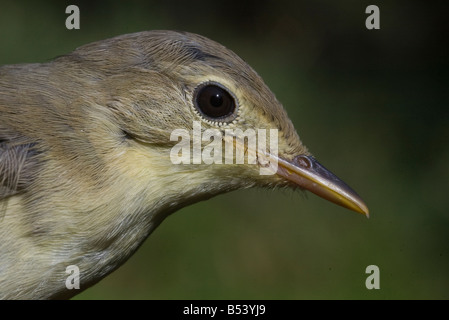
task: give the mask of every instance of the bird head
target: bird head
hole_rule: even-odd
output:
[[[303,144],[285,110],[257,73],[237,55],[223,46],[202,36],[184,32],[152,31],[117,37],[112,39],[83,46],[70,55],[66,59],[83,61],[83,69],[101,78],[102,92],[106,92],[99,104],[106,107],[124,136],[129,139],[126,162],[131,168],[127,171],[145,183],[145,174],[150,181],[156,177],[159,181],[188,202],[231,190],[256,186],[287,186],[308,190],[328,200],[355,211],[368,215],[368,209],[357,193],[318,162]],[[236,158],[240,150],[245,156],[243,163]],[[263,167],[269,167],[264,175]]]
[[[354,191],[317,161],[302,143],[283,107],[256,72],[234,53],[221,45],[201,36],[183,32],[165,31],[152,31],[125,35],[89,44],[47,63],[3,66],[0,73],[0,208],[3,218],[0,222],[0,269],[5,270],[0,276],[0,297],[29,298],[68,297],[79,292],[69,292],[64,285],[66,266],[74,265],[81,269],[83,290],[97,282],[125,262],[163,219],[169,214],[186,205],[229,191],[244,188],[285,186],[307,190],[344,207],[368,215],[368,208]]]

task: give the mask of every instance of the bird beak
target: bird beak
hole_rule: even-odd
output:
[[[350,187],[322,165],[312,156],[303,155],[299,155],[289,161],[277,155],[277,144],[272,150],[271,145],[268,153],[266,149],[251,150],[245,144],[235,140],[232,136],[225,136],[226,143],[233,143],[236,149],[240,148],[246,153],[250,153],[257,154],[257,163],[262,166],[260,174],[269,175],[276,174],[295,184],[300,187],[336,204],[365,215],[369,218],[369,211],[366,205],[359,195]]]
[[[369,211],[366,205],[358,194],[353,190],[344,182],[323,166],[312,156],[298,155],[290,161],[285,160],[281,158],[277,158],[278,163],[277,174],[305,189],[315,194],[336,204],[365,215],[369,218]]]

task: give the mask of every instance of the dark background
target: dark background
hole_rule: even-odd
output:
[[[336,206],[309,193],[306,198],[300,192],[255,190],[236,191],[183,209],[168,218],[125,265],[97,285],[81,294],[77,298],[211,299],[449,299],[449,203],[448,196],[449,174],[449,104],[448,5],[441,1],[256,1],[121,1],[45,1],[0,1],[0,64],[42,62],[71,51],[83,44],[121,34],[152,29],[174,29],[199,33],[223,44],[241,56],[260,74],[286,108],[303,141],[322,163],[358,191],[370,208],[371,219]],[[78,5],[81,12],[81,30],[65,29],[65,7],[70,4]],[[367,30],[365,9],[370,3],[380,7],[380,30]],[[367,290],[365,268],[372,263],[380,268],[380,290]]]

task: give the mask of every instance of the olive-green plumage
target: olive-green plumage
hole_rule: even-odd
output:
[[[170,141],[170,132],[180,128],[192,131],[193,121],[200,121],[203,128],[233,129],[263,128],[279,129],[279,157],[291,162],[297,155],[309,156],[281,105],[256,73],[236,55],[219,44],[200,36],[181,32],[153,31],[126,35],[89,44],[47,63],[0,66],[0,298],[67,298],[81,291],[66,289],[66,266],[75,265],[81,270],[81,289],[86,289],[123,264],[166,216],[181,207],[230,190],[259,186],[302,185],[280,174],[262,176],[255,165],[174,165],[170,160],[170,150],[176,142]],[[230,123],[215,122],[204,118],[194,106],[194,92],[199,85],[209,81],[222,85],[234,95],[238,104],[238,116]]]

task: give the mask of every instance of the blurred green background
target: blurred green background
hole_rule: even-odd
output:
[[[240,55],[260,74],[286,108],[303,141],[320,161],[355,189],[365,200],[371,211],[370,219],[336,206],[309,193],[283,191],[251,190],[233,192],[185,208],[166,219],[127,263],[98,284],[79,295],[76,299],[449,299],[449,147],[449,71],[447,2],[391,1],[209,1],[46,1],[1,1],[0,5],[0,64],[43,62],[70,51],[83,44],[121,34],[152,29],[175,29],[198,33],[220,42]],[[81,12],[81,29],[69,31],[65,27],[65,7],[70,4],[78,5]],[[365,8],[371,4],[379,5],[381,29],[369,31],[365,27]],[[365,268],[373,264],[380,268],[380,290],[367,290]]]

